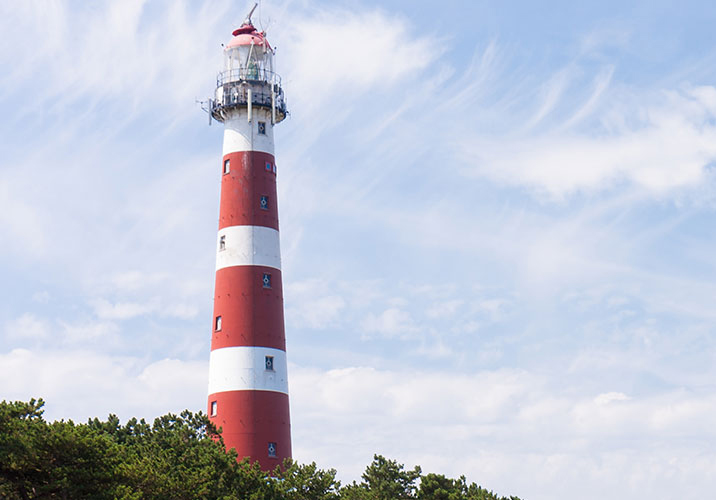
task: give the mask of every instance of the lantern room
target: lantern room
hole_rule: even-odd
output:
[[[261,80],[269,82],[273,80],[273,51],[265,37],[265,33],[259,32],[250,24],[245,24],[233,32],[234,37],[227,45],[224,52],[224,71],[229,76],[228,80]]]
[[[211,117],[222,123],[242,110],[246,110],[247,119],[251,122],[252,108],[262,108],[270,111],[272,124],[282,121],[288,113],[279,76],[274,72],[274,49],[270,46],[265,33],[257,30],[251,22],[249,17],[241,26],[232,33],[233,37],[224,49],[224,61],[223,70],[218,74],[215,98],[211,103]]]

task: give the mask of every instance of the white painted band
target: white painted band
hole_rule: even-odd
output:
[[[255,107],[252,111],[250,119],[247,108],[233,110],[224,123],[223,155],[237,152],[250,151],[256,151],[274,154],[273,126],[271,122],[271,110],[263,108]],[[264,134],[259,134],[258,121],[265,122]]]
[[[239,347],[229,347],[213,350],[210,355],[209,380],[209,394],[231,391],[244,390],[258,390],[278,392],[288,394],[286,353],[278,349],[264,347],[243,346]],[[273,370],[266,370],[266,356],[272,357],[272,364]]]
[[[216,270],[234,266],[265,266],[281,270],[279,231],[274,229],[261,226],[229,226],[218,231]]]

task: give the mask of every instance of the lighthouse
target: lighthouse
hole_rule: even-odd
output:
[[[251,22],[252,11],[224,48],[224,67],[218,76],[215,95],[209,102],[210,117],[224,124],[223,155],[217,169],[221,180],[220,211],[216,250],[216,275],[209,372],[208,416],[221,430],[227,449],[235,448],[240,459],[247,457],[253,462],[258,462],[263,470],[271,470],[291,456],[290,422],[285,341],[276,177],[277,166],[274,154],[274,126],[285,119],[287,111],[280,79],[273,67],[274,51],[263,32],[257,30]]]

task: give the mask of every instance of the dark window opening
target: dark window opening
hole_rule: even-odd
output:
[[[212,401],[211,404],[210,416],[215,417],[217,414],[217,405],[218,407],[217,401]]]
[[[262,278],[263,288],[268,288],[269,290],[272,286],[271,285],[271,274],[267,273],[264,273]]]
[[[258,124],[258,134],[262,135],[266,135],[266,122],[259,121]]]
[[[222,327],[222,318],[221,316],[217,316],[215,320],[215,330],[217,331],[221,331]]]
[[[269,442],[268,445],[268,457],[273,457],[273,458],[277,457],[277,444],[274,442]]]
[[[226,237],[227,236],[224,235],[220,236],[219,245],[219,251],[224,251],[226,248]]]
[[[269,208],[269,201],[268,196],[264,195],[263,194],[260,198],[260,208],[264,210],[268,210]]]
[[[268,171],[271,172],[272,170],[272,164],[269,162],[267,162],[265,167],[267,172]]]
[[[228,159],[227,158],[224,162],[224,168],[223,172],[224,174],[228,174],[230,171],[230,160]]]
[[[274,357],[272,356],[265,356],[265,369],[268,371],[274,371]]]

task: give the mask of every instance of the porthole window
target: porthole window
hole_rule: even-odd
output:
[[[261,135],[266,135],[266,122],[259,121],[258,124],[258,134]]]
[[[210,416],[215,417],[217,414],[217,409],[218,405],[217,401],[212,401],[211,403]]]
[[[217,331],[221,331],[222,327],[222,317],[220,316],[216,316],[215,321],[215,330]]]
[[[274,371],[274,357],[272,356],[265,356],[265,369],[268,371]]]
[[[226,237],[227,236],[224,235],[220,236],[219,245],[219,251],[224,251],[226,248]]]
[[[271,274],[267,273],[263,273],[262,281],[263,287],[264,288],[268,288],[269,290],[272,286],[271,285]]]
[[[224,174],[228,174],[230,171],[230,159],[226,159],[224,162],[224,168],[223,172]]]
[[[269,442],[268,445],[268,457],[274,458],[277,457],[277,444],[274,442]]]
[[[268,210],[269,208],[269,201],[268,196],[264,195],[261,195],[260,200],[260,208],[263,210]]]

